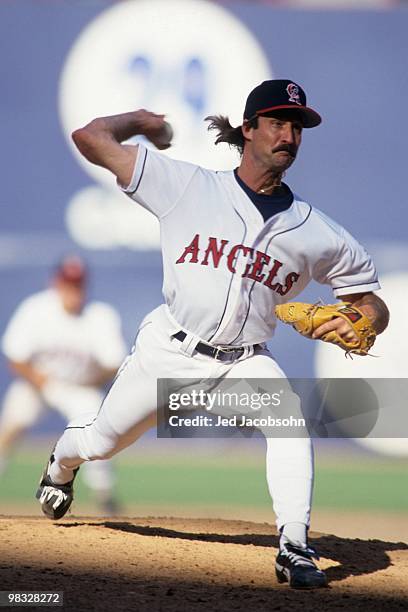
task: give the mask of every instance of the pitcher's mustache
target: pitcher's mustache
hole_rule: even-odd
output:
[[[277,146],[274,150],[273,148],[273,153],[280,152],[280,151],[287,152],[293,157],[296,157],[297,152],[297,148],[293,146],[289,145],[282,145],[278,147]]]

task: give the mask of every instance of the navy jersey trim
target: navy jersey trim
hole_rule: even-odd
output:
[[[289,232],[297,229],[303,225],[309,219],[312,209],[312,208],[309,204],[309,211],[304,220],[297,225],[293,227],[286,230],[283,230],[272,236],[269,240],[266,247],[265,252],[267,252],[272,240],[278,236]],[[251,295],[256,282],[255,280],[254,280],[250,289],[248,297],[248,306],[246,315],[243,323],[239,333],[231,342],[235,342],[243,332],[248,319],[251,306]]]
[[[222,315],[218,325],[214,332],[209,338],[206,342],[210,342],[214,337],[220,328],[223,320],[226,313],[228,303],[234,275],[232,271],[228,290],[226,298]],[[244,243],[247,233],[247,226],[245,221],[238,211],[234,208],[235,211],[241,220],[244,226],[244,232],[243,237],[241,242]]]
[[[139,187],[141,181],[144,173],[147,156],[147,149],[145,149],[145,153],[143,162],[142,167],[141,174],[138,181],[136,186],[134,190],[130,192],[128,192],[128,195],[131,195],[135,193]]]
[[[346,286],[336,287],[332,287],[333,291],[337,291],[342,289],[346,289],[351,287],[355,287],[365,285],[376,284],[378,283],[378,279],[377,279],[373,281],[369,281],[358,283],[354,283],[350,285]]]
[[[65,430],[78,429],[84,429],[89,426],[93,425],[93,424],[96,420],[97,417],[95,417],[91,423],[87,423],[86,425],[82,426],[69,426],[65,428]]]

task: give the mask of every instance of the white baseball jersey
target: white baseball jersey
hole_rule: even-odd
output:
[[[121,333],[120,318],[114,309],[108,304],[97,302],[87,303],[79,315],[72,315],[66,312],[62,305],[61,300],[56,290],[50,289],[30,296],[21,303],[12,317],[3,336],[2,349],[8,359],[19,362],[30,362],[42,372],[56,379],[82,385],[92,384],[101,369],[114,369],[119,367],[127,350]]]
[[[294,299],[312,279],[331,286],[335,297],[380,289],[374,264],[365,249],[341,226],[297,196],[289,208],[274,215],[265,222],[261,214],[237,181],[233,171],[214,172],[189,163],[174,160],[140,145],[131,183],[123,191],[157,216],[160,222],[164,270],[163,294],[170,314],[181,326],[208,342],[221,345],[245,345],[266,342],[273,335],[276,324],[274,305]]]
[[[266,220],[233,172],[213,172],[189,163],[176,161],[140,146],[131,183],[123,190],[158,217],[160,222],[164,272],[163,291],[166,303],[146,316],[139,328],[134,349],[111,388],[92,424],[85,417],[67,429],[56,445],[50,476],[63,482],[72,477],[72,468],[87,460],[108,457],[128,446],[148,427],[161,401],[167,404],[168,399],[158,397],[157,378],[192,378],[197,381],[212,378],[284,378],[284,374],[268,350],[261,346],[250,347],[233,361],[218,360],[196,349],[199,339],[218,345],[250,345],[266,342],[273,334],[275,326],[274,306],[295,298],[312,279],[331,285],[336,296],[379,289],[373,262],[363,248],[345,230],[305,202],[289,193],[289,205]],[[313,476],[312,441],[307,437],[267,438],[267,481],[274,503],[278,529],[293,523],[309,524]],[[183,340],[174,336],[181,328],[187,332]]]

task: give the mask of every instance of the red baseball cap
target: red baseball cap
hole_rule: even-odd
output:
[[[64,282],[78,286],[83,286],[86,282],[88,274],[86,266],[83,260],[77,255],[70,255],[65,257],[64,257],[58,265],[55,272],[55,278]]]

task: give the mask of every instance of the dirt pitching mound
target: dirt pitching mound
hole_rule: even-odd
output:
[[[296,610],[402,610],[408,608],[408,544],[375,540],[348,539],[311,532],[311,544],[317,547],[321,556],[320,567],[326,570],[330,584],[329,588],[310,591],[297,591],[277,583],[274,572],[274,562],[278,541],[275,528],[269,524],[209,519],[155,518],[127,518],[113,519],[73,518],[54,523],[42,518],[8,517],[0,517],[0,591],[64,591],[64,610],[91,611],[143,611],[243,610],[247,611]]]

